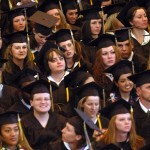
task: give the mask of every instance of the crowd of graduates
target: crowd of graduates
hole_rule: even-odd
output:
[[[0,0],[0,150],[150,150],[150,32],[150,0],[71,0]]]

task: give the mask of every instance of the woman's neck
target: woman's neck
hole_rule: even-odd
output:
[[[126,93],[124,93],[120,91],[121,98],[127,101],[129,101],[130,97],[130,92]]]
[[[22,70],[24,66],[24,60],[19,60],[13,59],[13,62]]]
[[[11,146],[13,145],[8,145],[4,147],[8,150],[15,150],[16,149],[16,145]]]
[[[34,111],[34,115],[35,117],[45,129],[46,126],[49,118],[49,113],[48,112],[39,114],[40,113],[38,113]]]
[[[60,82],[60,81],[63,77],[65,75],[65,71],[60,71],[62,72],[52,73],[51,76],[56,82]]]
[[[78,148],[77,149],[78,145],[78,144],[74,142],[74,143],[69,144],[70,149],[73,150],[77,150]]]
[[[95,115],[94,117],[90,118],[93,122],[94,124],[97,118]]]
[[[68,59],[66,59],[68,69],[69,68],[71,68],[74,64],[74,62],[72,58]]]
[[[144,30],[143,29],[133,28],[132,31],[133,35],[136,37],[137,41],[141,44],[143,42],[144,38],[143,34],[144,36]]]
[[[126,141],[128,137],[128,133],[123,133],[117,132],[116,137],[116,141],[118,142],[122,142]]]
[[[92,35],[93,40],[94,39],[98,38],[98,35]]]

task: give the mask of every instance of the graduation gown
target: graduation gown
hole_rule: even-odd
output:
[[[135,103],[133,111],[135,122],[137,133],[139,135],[143,137],[146,142],[146,144],[150,144],[150,114],[148,117],[148,114],[143,111],[139,103],[139,101]]]
[[[0,111],[4,111],[11,107],[12,105],[16,103],[20,100],[18,95],[19,91],[15,88],[7,85],[3,85],[2,89],[0,91]]]
[[[133,48],[134,53],[136,53],[141,56],[145,58],[147,60],[148,60],[150,52],[150,41],[145,45],[141,45],[136,39],[132,38],[134,43],[134,50]]]
[[[28,140],[29,143],[31,147],[35,150],[48,150],[48,143],[56,140],[61,137],[61,130],[64,126],[66,122],[66,119],[63,117],[55,113],[50,113],[50,115],[47,124],[45,128],[43,127],[42,126],[38,120],[34,117],[33,112],[30,113],[22,118],[22,124],[25,135]]]

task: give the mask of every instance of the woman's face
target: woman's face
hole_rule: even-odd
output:
[[[131,25],[141,29],[144,29],[148,27],[148,19],[146,14],[144,10],[143,9],[139,9],[137,10],[136,10],[135,14],[132,20],[131,22],[130,20],[130,23]]]
[[[83,104],[83,108],[85,113],[91,118],[97,117],[96,116],[99,110],[100,106],[100,100],[99,96],[88,96],[86,100]]]
[[[131,91],[133,88],[133,82],[128,79],[127,77],[131,76],[133,74],[130,73],[126,73],[128,74],[122,74],[119,78],[118,82],[116,84],[119,89],[119,91],[123,93],[127,93],[131,92]]]
[[[1,136],[2,142],[6,144],[8,146],[14,146],[18,144],[19,138],[19,128],[17,123],[12,123],[14,124],[8,124],[2,125],[1,130]]]
[[[73,57],[75,53],[74,45],[73,44],[71,40],[68,40],[66,41],[58,43],[60,44],[58,45],[66,50],[64,54],[65,54],[65,58],[68,59],[73,58]]]
[[[64,57],[61,56],[55,52],[51,52],[53,53],[53,57],[51,61],[48,61],[49,69],[50,67],[51,73],[53,73],[64,72],[65,70],[65,66],[66,66]]]
[[[24,60],[27,56],[28,47],[27,49],[27,43],[13,43],[11,49],[11,51],[10,52],[13,58],[13,60]]]
[[[13,28],[15,32],[20,31],[24,31],[25,29],[25,23],[26,25],[25,20],[25,16],[21,15],[22,16],[17,16],[13,18]]]
[[[115,51],[113,47],[114,46],[108,46],[110,47],[102,48],[102,58],[105,68],[107,68],[113,65],[114,63],[115,65],[116,60],[116,56]]]
[[[71,125],[72,124],[66,123],[66,125],[62,130],[62,140],[65,142],[70,143],[74,143],[76,141],[81,139],[81,136],[76,134],[75,132],[75,128]]]
[[[90,25],[92,37],[93,37],[97,36],[97,38],[101,30],[102,25],[101,20],[102,19],[93,19],[90,21]]]
[[[77,22],[78,16],[78,10],[76,9],[72,9],[74,10],[67,10],[66,14],[66,18],[69,24],[75,24],[76,20]]]
[[[122,133],[126,133],[130,132],[132,124],[131,119],[131,114],[129,113],[125,113],[127,114],[117,114],[116,117],[115,123],[117,132]]]
[[[61,19],[59,11],[57,9],[54,9],[47,11],[47,14],[51,15],[59,19],[56,23],[56,26],[59,26],[61,23]]]

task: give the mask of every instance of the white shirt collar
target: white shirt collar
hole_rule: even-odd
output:
[[[63,142],[65,146],[67,149],[67,150],[71,150],[71,148],[70,148],[68,143],[64,142]],[[89,148],[88,144],[87,146],[81,149],[82,150],[88,150]]]
[[[132,50],[130,57],[127,59],[130,61],[132,61],[133,55],[134,54]]]
[[[150,36],[144,36],[144,39],[141,45],[146,45],[150,40]],[[144,35],[149,35],[149,33],[148,32],[144,30]],[[136,38],[132,32],[131,30],[131,35],[135,40]]]
[[[60,84],[63,79],[64,81],[64,77],[68,75],[70,73],[67,71],[65,71],[65,73],[61,80],[58,82],[57,82],[50,76],[46,77],[48,78],[48,80],[55,82],[59,87],[59,83]]]
[[[150,110],[145,107],[140,101],[139,99],[139,103],[143,111],[146,113],[149,111],[150,111]]]

